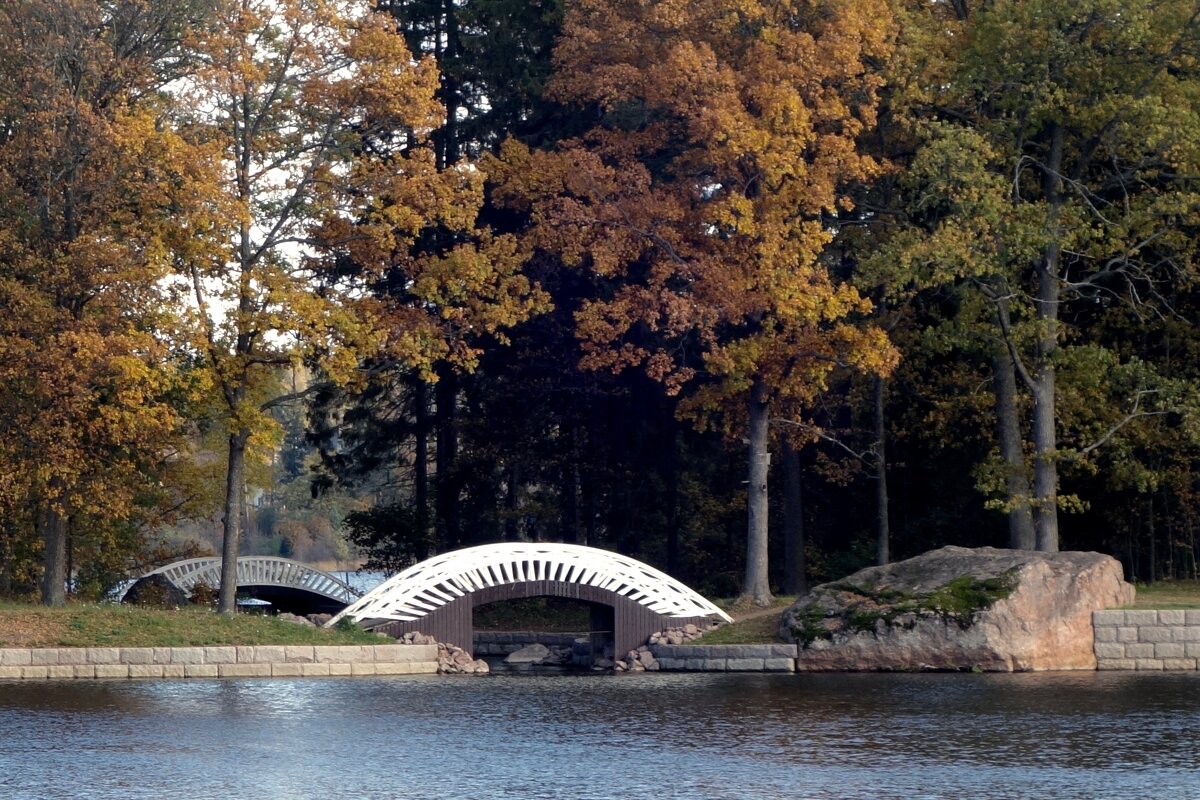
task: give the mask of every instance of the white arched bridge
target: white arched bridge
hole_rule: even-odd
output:
[[[715,618],[731,621],[727,614],[691,589],[662,572],[632,558],[596,548],[564,544],[499,543],[468,548],[439,555],[401,571],[347,607],[327,624],[348,617],[366,626],[395,635],[417,630],[469,650],[472,642],[472,611],[475,606],[497,601],[539,596],[567,597],[587,602],[593,608],[592,629],[611,632],[618,654],[639,646],[651,632]]]
[[[237,559],[236,580],[239,590],[259,599],[267,600],[288,611],[291,605],[302,611],[319,610],[336,612],[359,599],[361,593],[345,582],[323,571],[303,563],[285,558],[269,556],[244,556]],[[178,561],[149,572],[146,576],[160,574],[189,594],[199,583],[218,588],[221,577],[221,560],[218,556]]]

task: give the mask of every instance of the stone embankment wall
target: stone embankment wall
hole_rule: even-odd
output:
[[[549,648],[556,647],[572,648],[576,639],[585,635],[578,633],[508,632],[494,631],[476,631],[473,636],[473,651],[476,656],[504,656],[515,652],[533,644],[541,644]]]
[[[1131,670],[1148,671],[1171,670],[1197,670],[1200,659],[1200,610],[1107,610],[1093,612],[1094,644],[1098,670]]]
[[[649,647],[662,671],[796,672],[797,646],[792,644],[743,645],[678,645],[656,644]]]
[[[208,647],[0,649],[0,679],[208,678],[400,675],[437,673],[437,645],[363,645],[359,646],[236,646]]]

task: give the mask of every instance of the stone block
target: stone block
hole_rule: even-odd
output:
[[[233,664],[226,663],[217,665],[219,677],[226,678],[257,677],[270,677],[272,673],[271,665],[267,663],[239,663]]]
[[[1152,610],[1126,610],[1123,612],[1125,625],[1139,626],[1147,626],[1156,625],[1158,621],[1158,615],[1156,611]]]
[[[1110,625],[1120,625],[1125,624],[1125,612],[1121,610],[1097,610],[1092,613],[1093,626]]]
[[[1190,625],[1196,625],[1200,626],[1200,610],[1185,610],[1185,624]]]
[[[21,649],[7,648],[5,649],[0,649],[0,666],[17,666],[30,665],[32,661],[31,649]]]
[[[412,662],[390,663],[384,663],[375,664],[377,675],[398,675],[427,674],[436,673],[437,669],[437,662]]]
[[[1186,620],[1185,610],[1158,610],[1158,622],[1162,625],[1184,625]]]
[[[686,658],[688,659],[683,659],[685,664],[685,669],[691,671],[702,671],[705,667],[705,660],[701,658]]]
[[[4,666],[0,666],[0,680],[16,680],[21,678],[21,667],[13,665],[6,665]]]
[[[764,665],[764,659],[760,658],[752,658],[742,657],[740,658],[730,658],[726,659],[726,671],[737,672],[759,672],[763,671]]]
[[[1125,658],[1153,658],[1154,645],[1149,643],[1133,643],[1125,645]]]
[[[160,664],[130,664],[128,667],[128,675],[131,679],[144,678],[142,679],[155,678],[162,678],[164,671],[164,665]]]
[[[58,652],[58,663],[61,665],[82,665],[87,663],[87,648],[60,648]]]
[[[1168,642],[1155,644],[1155,650],[1154,657],[1162,659],[1169,658],[1183,658],[1185,655],[1185,645],[1181,643]]]
[[[705,658],[703,661],[702,671],[723,672],[727,670],[727,659],[721,658]]]
[[[763,668],[765,672],[795,672],[795,658],[783,658],[777,657],[764,659]]]
[[[173,648],[167,647],[153,647],[152,663],[164,665],[168,665],[172,663]]]
[[[1185,645],[1185,657],[1193,657],[1200,658],[1200,642],[1187,642]]]
[[[1114,659],[1121,659],[1126,657],[1126,645],[1118,642],[1101,642],[1097,641],[1094,646],[1094,651],[1097,658]]]
[[[329,676],[348,676],[352,675],[352,665],[348,664],[329,664]]]
[[[203,665],[205,656],[205,648],[201,647],[183,647],[172,649],[171,661],[173,664],[190,665]]]
[[[1139,642],[1152,643],[1168,642],[1172,641],[1172,632],[1169,627],[1155,625],[1157,626],[1144,626],[1139,628]]]
[[[686,667],[686,660],[677,658],[663,658],[661,657],[657,659],[661,671],[671,671],[684,670]]]
[[[292,663],[311,663],[315,661],[314,652],[314,646],[285,646],[285,661]]]
[[[35,648],[30,651],[31,660],[30,664],[34,666],[40,666],[55,665],[59,664],[59,650],[56,648]]]
[[[375,645],[372,656],[376,662],[409,663],[432,661],[436,661],[438,654],[437,645]]]
[[[321,663],[355,663],[375,660],[375,646],[320,646],[314,647],[314,661]]]
[[[94,665],[95,677],[98,679],[127,679],[129,676],[129,666],[121,664],[107,663]]]
[[[1163,658],[1163,664],[1164,670],[1187,671],[1195,671],[1197,667],[1197,659],[1193,658]]]
[[[304,663],[300,664],[301,671],[301,675],[306,677],[325,676],[329,675],[329,662],[323,662],[321,663]]]
[[[378,664],[369,662],[365,663],[355,663],[350,665],[352,670],[352,675],[357,676],[374,675],[378,674],[377,671]]]
[[[1163,668],[1163,663],[1161,659],[1145,658],[1136,659],[1136,669],[1139,671],[1161,671]]]
[[[120,657],[122,663],[129,665],[141,665],[160,664],[163,663],[155,660],[155,648],[121,648]]]
[[[237,648],[230,646],[223,646],[221,647],[208,647],[204,648],[204,663],[209,664],[232,664],[237,663]]]
[[[287,662],[285,663],[277,663],[271,664],[271,673],[272,677],[301,677],[301,662]]]
[[[74,679],[96,679],[95,666],[93,665],[81,664],[72,666]]]
[[[398,675],[411,674],[414,670],[414,664],[406,662],[399,663],[395,662],[379,662],[374,665],[376,668],[375,675]]]
[[[1098,643],[1107,643],[1116,642],[1118,629],[1116,626],[1094,626],[1094,641]]]
[[[1122,626],[1117,629],[1117,641],[1124,643],[1138,642],[1138,628],[1134,626]]]
[[[48,673],[47,677],[50,679],[74,679],[76,665],[64,664],[52,665],[47,667]]]
[[[163,664],[163,678],[182,678],[186,677],[186,669],[184,664]]]
[[[1173,640],[1177,642],[1193,642],[1200,641],[1200,625],[1183,625],[1172,628]]]
[[[287,661],[287,648],[283,646],[256,646],[252,647],[238,647],[238,663],[282,663]]]
[[[86,648],[86,657],[87,663],[98,665],[120,665],[120,648]]]
[[[214,664],[192,663],[186,663],[182,665],[184,668],[184,677],[189,678],[217,678],[219,675],[219,666]]]
[[[21,679],[46,679],[49,675],[49,666],[45,665],[29,665],[19,667]]]
[[[1131,671],[1136,669],[1136,661],[1133,659],[1098,659],[1097,664],[1097,669],[1107,671]]]

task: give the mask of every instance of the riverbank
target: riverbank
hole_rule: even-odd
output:
[[[0,602],[0,648],[112,648],[246,646],[325,646],[377,644],[381,639],[374,634],[354,628],[323,629],[292,623],[273,617],[248,614],[220,615],[207,608],[152,609],[116,604],[70,604],[61,608]]]

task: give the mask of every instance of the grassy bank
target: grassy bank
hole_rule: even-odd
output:
[[[1159,581],[1149,584],[1137,583],[1135,602],[1131,608],[1142,609],[1200,609],[1200,581],[1177,580],[1179,581]]]
[[[111,604],[72,604],[62,609],[0,602],[0,647],[165,647],[243,645],[340,645],[381,643],[379,636],[359,630],[327,630],[298,625],[268,617],[244,614],[225,616],[200,608],[161,610]]]

